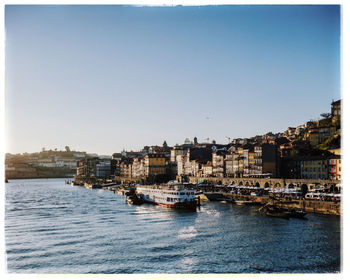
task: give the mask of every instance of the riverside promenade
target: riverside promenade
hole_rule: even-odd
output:
[[[336,191],[340,191],[339,186],[341,181],[322,180],[314,179],[293,179],[271,178],[232,178],[226,177],[222,178],[214,177],[193,177],[189,176],[188,179],[190,183],[196,184],[205,181],[214,184],[230,185],[229,184],[241,186],[254,186],[262,188],[269,188],[284,189],[300,188],[307,187],[307,190],[310,191],[316,188],[332,188]]]
[[[206,178],[190,177],[189,179],[190,183],[195,184],[197,191],[208,192],[215,192],[222,196],[235,201],[250,201],[262,204],[268,203],[270,199],[268,195],[261,195],[257,196],[231,193],[227,188],[216,188],[206,187],[200,184],[204,178],[207,183],[214,185],[219,183],[223,186],[226,186],[230,184],[238,186],[252,186],[257,187],[264,191],[265,188],[276,189],[285,189],[306,188],[308,192],[312,192],[316,188],[332,188],[336,191],[339,191],[339,183],[326,180],[282,179],[274,179],[266,178],[262,179],[254,178]],[[325,201],[319,200],[299,199],[283,198],[278,201],[282,203],[284,208],[291,209],[299,209],[307,212],[331,215],[341,215],[341,201]],[[142,184],[145,178],[119,177],[115,177],[114,182],[120,186],[114,187],[116,193],[119,190],[123,190],[124,186],[133,185],[138,183]],[[84,180],[81,179],[75,182],[84,185]]]

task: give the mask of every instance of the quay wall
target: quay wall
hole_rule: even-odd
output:
[[[326,201],[306,200],[280,200],[280,202],[284,208],[290,209],[294,209],[303,210],[310,213],[328,214],[335,215],[341,215],[341,203],[339,202]],[[264,204],[270,201],[269,197],[263,196],[237,195],[236,194],[223,194],[227,197],[236,200],[250,201],[259,202]]]

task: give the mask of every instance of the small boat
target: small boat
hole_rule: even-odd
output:
[[[275,207],[268,207],[265,212],[266,215],[269,216],[273,217],[289,219],[290,216],[288,212],[281,208]]]
[[[237,201],[236,199],[235,204],[240,205],[245,205],[246,201]]]
[[[257,206],[261,205],[261,203],[256,201],[235,201],[236,204],[239,205],[253,206]]]
[[[89,189],[100,189],[103,187],[99,184],[95,184],[85,183],[84,186]]]
[[[136,195],[131,195],[133,196],[127,196],[126,199],[126,203],[130,204],[131,205],[140,205],[144,203],[143,199]]]
[[[293,210],[288,211],[289,216],[293,218],[300,218],[300,219],[304,218],[307,213],[305,211],[292,209]]]

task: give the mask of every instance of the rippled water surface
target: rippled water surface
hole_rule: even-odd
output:
[[[133,206],[125,203],[125,197],[106,190],[89,190],[82,187],[65,185],[63,179],[39,179],[35,180],[12,180],[6,186],[5,233],[8,271],[16,273],[264,273],[283,272],[287,273],[302,272],[338,272],[340,268],[340,217],[307,214],[308,220],[270,218],[256,211],[259,208],[212,202],[203,204],[197,212],[180,212],[160,206],[148,205]]]

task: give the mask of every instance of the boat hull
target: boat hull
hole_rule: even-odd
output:
[[[302,211],[290,211],[289,214],[290,217],[295,218],[304,219],[306,214],[307,214],[306,212]]]
[[[265,213],[267,216],[279,218],[283,218],[287,219],[289,218],[289,214],[284,212],[270,212],[268,211]]]
[[[179,202],[171,204],[158,202],[153,201],[145,199],[144,198],[144,202],[151,204],[152,204],[169,207],[169,208],[180,209],[191,209],[195,210],[198,205],[198,203],[196,202]]]
[[[144,202],[141,198],[137,197],[127,197],[126,199],[126,203],[130,204],[131,205],[140,205],[144,203]]]
[[[289,216],[289,211],[287,211],[281,208],[277,207],[271,207],[267,209],[266,210],[265,214],[268,216],[272,217],[281,218],[289,219],[290,215]]]

